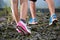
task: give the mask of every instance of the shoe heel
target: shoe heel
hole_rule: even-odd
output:
[[[53,24],[55,24],[59,21],[55,20],[54,19]]]

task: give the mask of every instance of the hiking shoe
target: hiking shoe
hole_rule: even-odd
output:
[[[36,19],[30,18],[29,22],[27,23],[32,24],[37,24],[37,19],[35,18]]]
[[[30,28],[29,30],[26,24],[27,23],[22,22],[24,21],[19,21],[17,24],[17,29],[15,29],[19,32],[21,32],[21,31],[25,33],[26,34],[31,34]]]
[[[56,24],[57,20],[56,14],[53,14],[50,18],[49,25]]]

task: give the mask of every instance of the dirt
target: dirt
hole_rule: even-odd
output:
[[[60,40],[60,13],[57,13],[58,23],[57,21],[56,25],[49,26],[48,24],[49,22],[49,13],[37,13],[37,17],[38,21],[37,19],[38,23],[37,25],[28,25],[31,27],[31,31],[32,31],[31,35],[23,35],[19,33],[15,30],[15,25],[16,27],[15,22],[11,23],[12,22],[8,23],[6,18],[5,17],[1,17],[0,20],[1,21],[0,24],[0,40]]]

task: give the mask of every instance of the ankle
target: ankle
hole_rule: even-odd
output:
[[[54,13],[50,15],[52,16],[51,17],[56,14]]]
[[[25,23],[26,23],[26,20],[22,19],[19,20],[22,21]]]

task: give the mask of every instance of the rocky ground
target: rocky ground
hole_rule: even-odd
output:
[[[12,24],[11,20],[10,20],[6,17],[5,16],[1,17],[0,18],[0,40],[60,40],[60,13],[57,13],[58,23],[56,23],[56,25],[49,26],[48,24],[49,22],[49,13],[37,13],[38,24],[36,25],[29,25],[31,28],[32,34],[30,35],[22,35],[15,30],[15,24],[14,23]]]

